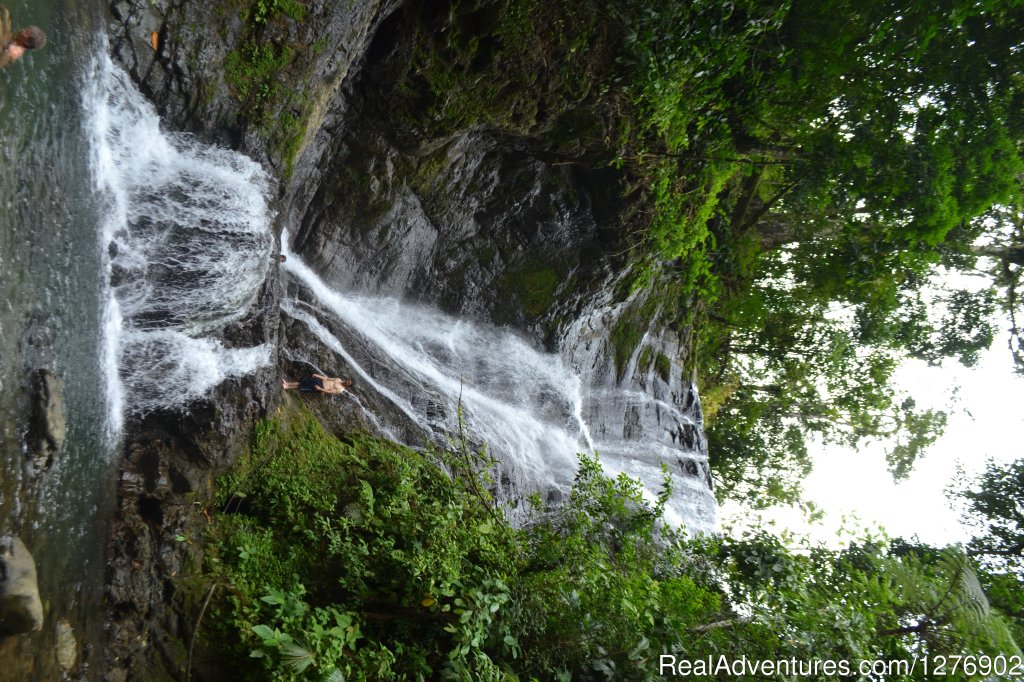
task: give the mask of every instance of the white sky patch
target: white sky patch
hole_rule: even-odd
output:
[[[1015,374],[1004,331],[1009,323],[999,318],[993,346],[983,353],[977,368],[967,368],[950,359],[938,368],[916,360],[905,360],[893,376],[894,391],[912,396],[919,409],[939,409],[949,413],[944,435],[918,460],[906,481],[895,483],[887,470],[885,441],[864,442],[857,449],[836,445],[822,445],[819,440],[808,444],[815,468],[805,481],[803,499],[814,504],[824,515],[821,520],[811,524],[798,508],[778,506],[756,514],[737,502],[726,503],[720,513],[722,527],[751,528],[762,522],[838,548],[857,536],[849,529],[882,530],[890,537],[918,538],[927,543],[942,545],[970,540],[969,530],[960,523],[960,511],[945,493],[948,488],[961,489],[974,483],[990,459],[1005,464],[1024,457],[1024,411],[1020,407],[1020,397],[1024,395],[1024,377]],[[976,290],[991,283],[988,279],[944,270],[936,279],[947,288]]]
[[[853,517],[868,529],[881,527],[891,537],[919,537],[922,541],[939,545],[966,541],[971,537],[944,491],[949,485],[960,489],[978,477],[989,458],[1005,464],[1024,456],[1024,412],[1020,408],[1019,397],[1024,394],[1024,378],[1013,374],[1006,346],[998,340],[974,369],[967,369],[954,362],[940,368],[916,361],[906,362],[896,374],[897,389],[908,391],[922,407],[945,408],[957,394],[944,435],[920,459],[906,481],[895,484],[887,470],[883,443],[870,443],[856,449],[815,444],[811,448],[815,468],[804,484],[804,498],[818,506],[826,515],[820,523],[810,525],[798,509],[784,507],[772,508],[762,515],[776,522],[778,526],[832,545],[842,544],[838,532]],[[729,502],[721,511],[723,525],[751,515],[739,505]]]

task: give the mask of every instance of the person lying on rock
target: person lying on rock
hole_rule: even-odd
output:
[[[29,49],[37,49],[43,47],[46,43],[46,37],[42,30],[34,26],[23,29],[12,35],[10,15],[6,8],[0,7],[0,68],[4,67],[23,56],[24,52]]]
[[[317,392],[329,394],[341,394],[352,385],[352,380],[328,377],[324,375],[314,373],[311,377],[296,382],[284,380],[282,382],[283,389],[288,390],[299,390],[302,392]]]

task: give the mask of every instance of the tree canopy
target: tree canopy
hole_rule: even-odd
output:
[[[1019,274],[1019,206],[1021,201],[1024,63],[1020,3],[952,0],[940,3],[898,2],[744,2],[712,7],[699,2],[660,11],[639,23],[658,27],[636,52],[649,66],[637,96],[649,126],[633,145],[670,154],[675,192],[715,194],[711,211],[676,210],[671,229],[698,237],[653,240],[666,258],[689,260],[694,299],[709,310],[696,363],[715,409],[709,415],[711,445],[724,493],[767,491],[766,500],[791,498],[806,463],[801,433],[854,444],[865,438],[898,436],[889,460],[894,474],[901,477],[944,427],[944,415],[921,411],[891,388],[892,372],[904,358],[920,358],[936,364],[948,358],[972,365],[995,338],[993,315],[997,308],[1016,315]],[[930,290],[944,267],[973,273],[984,266],[990,284],[973,290]],[[1009,344],[1019,362],[1020,344],[1015,316]],[[717,168],[714,184],[700,180],[703,166]],[[766,474],[768,463],[789,463],[790,478],[777,469]],[[689,251],[665,250],[667,243],[686,247]]]

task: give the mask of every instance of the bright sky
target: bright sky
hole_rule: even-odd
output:
[[[960,487],[976,478],[989,458],[1005,463],[1024,457],[1024,411],[1021,399],[1024,394],[1024,378],[1014,374],[1004,335],[999,335],[976,369],[967,369],[952,360],[941,368],[932,368],[921,362],[908,363],[898,371],[896,384],[914,397],[920,407],[945,408],[950,416],[944,436],[929,449],[903,484],[894,484],[886,468],[883,447],[876,443],[854,450],[832,446],[813,448],[815,469],[804,484],[804,498],[817,504],[827,515],[821,523],[810,526],[797,509],[775,508],[763,514],[764,518],[777,521],[778,525],[833,545],[837,543],[837,528],[853,525],[842,517],[857,517],[860,526],[871,530],[881,526],[890,537],[918,537],[921,541],[941,545],[969,538],[944,491],[950,485]],[[732,502],[721,509],[723,526],[750,515]]]

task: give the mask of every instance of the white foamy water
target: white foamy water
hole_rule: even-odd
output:
[[[92,155],[90,161],[94,182],[106,203],[99,238],[108,275],[103,330],[103,360],[107,376],[106,394],[112,431],[119,431],[125,412],[143,413],[156,408],[183,404],[201,396],[226,378],[248,373],[270,361],[270,347],[227,349],[215,338],[225,326],[243,317],[252,305],[269,266],[272,247],[269,210],[266,204],[267,179],[260,166],[240,153],[203,144],[187,135],[163,131],[156,111],[137,90],[126,73],[104,54],[93,63],[92,89],[83,95]]]
[[[326,311],[347,328],[355,331],[392,369],[387,376],[373,376],[368,369],[360,366],[331,332],[293,302],[285,301],[284,311],[304,323],[327,346],[346,359],[361,380],[367,382],[425,430],[438,436],[458,430],[456,406],[461,402],[467,432],[512,465],[506,473],[520,485],[535,489],[570,480],[576,466],[576,452],[588,448],[586,427],[579,419],[580,381],[553,356],[540,353],[518,337],[506,331],[473,325],[431,309],[384,298],[344,296],[332,290],[298,257],[285,251],[289,258],[284,268],[307,286]],[[428,415],[412,405],[412,396],[427,397],[438,408]]]
[[[570,489],[577,467],[577,453],[597,450],[607,475],[622,473],[641,480],[652,503],[664,477],[657,458],[679,453],[656,443],[622,443],[603,436],[597,444],[584,417],[583,381],[557,355],[541,352],[509,330],[467,322],[428,307],[400,302],[396,299],[338,293],[288,249],[288,233],[282,235],[282,250],[289,257],[283,268],[312,294],[312,303],[286,299],[281,305],[285,314],[304,324],[315,337],[350,366],[358,386],[368,386],[439,442],[458,430],[457,406],[462,405],[466,430],[474,441],[484,443],[503,465],[502,475],[512,481],[519,493]],[[693,510],[708,506],[709,492],[694,480],[674,476],[677,493],[665,511],[668,522],[698,530],[711,530],[714,526]],[[329,329],[332,324],[344,329],[351,349]]]

